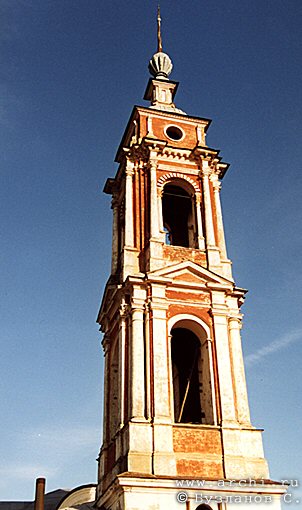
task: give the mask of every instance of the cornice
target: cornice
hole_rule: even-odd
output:
[[[151,114],[155,114],[156,116],[170,118],[177,118],[185,123],[192,124],[192,120],[194,122],[198,121],[205,126],[205,130],[206,132],[212,121],[212,120],[204,117],[192,116],[185,114],[181,114],[176,112],[159,110],[159,109],[140,106],[135,105],[134,108],[138,113],[142,112],[147,114],[147,115]]]

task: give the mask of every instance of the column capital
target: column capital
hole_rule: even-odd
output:
[[[221,187],[221,182],[219,181],[219,177],[217,173],[218,172],[212,171],[210,175],[210,179],[213,185],[214,190],[215,190],[219,191]]]
[[[150,158],[148,164],[148,168],[149,166],[150,170],[157,170],[158,164],[158,163],[157,159]]]
[[[119,315],[121,319],[124,319],[129,315],[130,309],[129,305],[125,303],[122,303],[119,308]]]
[[[153,312],[158,311],[165,311],[165,312],[169,309],[169,305],[165,303],[160,303],[151,301],[149,304],[149,309],[153,311]]]
[[[141,144],[135,143],[129,148],[124,148],[123,150],[126,156],[127,160],[131,161],[133,163],[142,161],[146,161],[148,159],[149,153],[148,149],[146,148],[144,144],[140,143]]]
[[[201,202],[201,194],[200,192],[196,192],[195,195],[196,204],[199,205]]]
[[[163,148],[166,146],[167,142],[164,142],[159,140],[145,139],[144,141],[144,145],[149,151],[149,159],[157,159],[159,153],[162,152]]]
[[[213,344],[213,342],[212,338],[208,337],[201,343],[201,347],[203,347],[205,345]]]
[[[125,168],[125,172],[126,176],[130,176],[134,175],[134,163],[128,159],[127,158],[127,163]]]
[[[224,305],[223,304],[221,308],[215,308],[213,307],[210,311],[210,315],[213,319],[213,320],[217,319],[216,320],[223,318],[223,322],[227,323],[228,318],[227,313],[228,311],[226,306]]]
[[[242,328],[242,315],[238,315],[236,316],[232,316],[228,317],[228,321],[230,326],[232,325],[240,329]]]
[[[104,351],[104,355],[106,356],[107,355],[109,351],[110,341],[109,335],[105,334],[103,339],[101,343]]]
[[[219,193],[221,190],[222,186],[221,182],[215,179],[211,179],[213,187],[214,192],[215,192]]]
[[[144,313],[145,309],[145,301],[143,300],[133,299],[131,303],[131,307],[129,307],[129,311],[130,311],[132,315],[137,312]]]
[[[163,187],[161,187],[157,186],[157,196],[160,198],[162,198],[163,194]]]
[[[115,192],[112,196],[111,204],[111,208],[114,209],[116,209],[118,207],[119,203],[119,198]]]
[[[208,179],[209,177],[212,173],[212,171],[210,167],[207,167],[203,166],[200,171],[199,174],[203,179]]]

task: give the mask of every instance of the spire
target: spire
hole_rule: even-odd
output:
[[[157,52],[153,56],[149,63],[149,70],[150,74],[156,78],[156,79],[167,80],[172,70],[173,66],[172,62],[170,58],[167,54],[163,52],[162,47],[161,22],[160,8],[158,5],[157,16]]]
[[[157,18],[157,41],[158,43],[157,48],[157,52],[162,52],[162,43],[161,26],[160,8],[160,5],[158,5]]]

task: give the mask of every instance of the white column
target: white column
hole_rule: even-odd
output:
[[[120,414],[119,418],[120,428],[122,428],[124,424],[125,408],[124,409],[125,395],[125,348],[126,326],[126,322],[127,310],[126,306],[123,302],[119,311],[120,316],[119,327],[118,339],[119,345],[119,369],[118,373],[119,381],[119,410]]]
[[[211,200],[209,184],[209,176],[210,172],[209,168],[203,168],[201,175],[202,175],[203,189],[204,210],[205,218],[206,236],[206,240],[207,248],[212,248],[216,246],[214,230],[213,217],[213,213],[211,204]]]
[[[225,240],[223,221],[222,214],[220,196],[221,183],[220,183],[216,174],[213,174],[211,178],[213,184],[214,194],[214,200],[215,204],[216,214],[218,233],[218,243],[222,259],[227,259],[226,245]]]
[[[112,259],[111,270],[112,274],[115,274],[117,270],[118,264],[118,239],[119,217],[118,202],[115,196],[114,195],[112,199],[112,203],[111,207],[113,211],[112,232]]]
[[[162,233],[164,229],[163,223],[163,219],[162,202],[162,198],[163,190],[158,188],[157,189],[157,197],[158,211],[158,215],[159,231]]]
[[[212,340],[211,338],[207,338],[208,351],[209,361],[210,380],[211,386],[212,410],[213,408],[213,424],[217,426],[217,407],[216,396],[215,385],[214,370],[213,355],[212,344]]]
[[[127,160],[125,172],[126,176],[125,195],[125,246],[129,247],[133,247],[134,243],[134,239],[133,216],[133,185],[134,165],[128,158]]]
[[[171,422],[169,387],[168,368],[168,343],[166,327],[167,321],[166,312],[167,314],[167,308],[164,304],[162,305],[151,303],[152,311],[152,315],[153,367],[154,406],[154,422]]]
[[[157,175],[156,177],[157,162],[151,159],[149,164],[150,172],[150,237],[154,239],[158,238],[159,234],[158,212],[157,193]]]
[[[152,321],[153,373],[154,423],[153,428],[154,432],[153,439],[153,458],[154,474],[159,475],[175,475],[176,471],[176,466],[175,455],[173,449],[173,434],[169,386],[169,364],[168,355],[169,351],[167,333],[167,307],[165,295],[165,285],[152,283],[152,296],[150,304],[152,316]]]
[[[219,383],[219,387],[221,410],[222,425],[227,424],[230,422],[237,422],[236,417],[234,396],[232,374],[229,343],[227,317],[221,313],[215,313],[213,310],[213,317],[215,340],[217,359],[217,368]]]
[[[250,416],[247,392],[246,381],[242,351],[241,334],[240,336],[241,322],[239,317],[230,317],[229,322],[230,341],[231,349],[231,358],[233,366],[234,381],[234,385],[236,402],[236,406],[238,421],[243,424],[250,424]]]
[[[174,393],[173,376],[172,357],[172,353],[171,346],[172,336],[171,331],[170,331],[167,338],[168,344],[168,360],[169,380],[169,384],[170,404],[170,413],[172,421],[175,421],[174,402]]]
[[[198,246],[199,250],[204,250],[205,248],[205,240],[203,234],[202,220],[201,209],[201,195],[197,192],[195,196],[196,200],[196,208],[197,226]]]
[[[147,420],[151,420],[152,415],[151,394],[151,366],[150,343],[150,308],[148,302],[145,306],[145,321],[144,325],[145,333],[145,351],[146,381],[146,385],[145,389],[146,397],[146,416]]]
[[[145,421],[145,366],[144,327],[144,309],[143,304],[133,302],[131,312],[132,316],[132,320],[130,348],[130,368],[129,373],[130,397],[130,418],[140,421]]]
[[[108,425],[109,421],[108,410],[108,402],[109,380],[109,339],[105,333],[102,343],[104,350],[104,378],[103,401],[103,447],[107,446],[107,444],[110,438],[108,438]]]

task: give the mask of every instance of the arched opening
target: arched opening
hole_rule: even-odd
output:
[[[204,325],[200,319],[186,315],[180,315],[170,319],[171,343],[171,373],[173,402],[174,422],[179,423],[207,424],[210,425],[217,423],[215,390],[212,355],[212,349],[208,326]]]
[[[196,238],[195,231],[195,217],[194,196],[181,186],[175,184],[167,183],[164,188],[162,200],[163,224],[166,235],[166,243],[174,246],[191,247],[195,247],[195,242]]]
[[[197,506],[195,510],[213,510],[212,507],[206,504],[201,504]]]
[[[203,412],[201,408],[200,396],[199,375],[200,342],[195,334],[189,330],[182,328],[176,328],[172,330],[171,350],[172,360],[173,388],[174,392],[174,414],[176,422],[189,423],[202,423]]]

